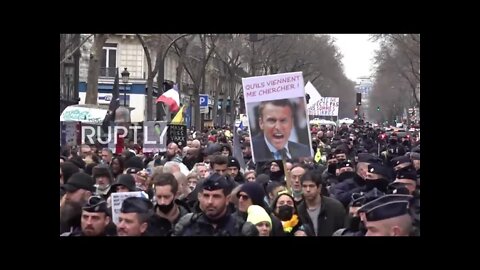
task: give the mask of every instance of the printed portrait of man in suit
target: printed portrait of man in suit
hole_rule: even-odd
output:
[[[260,102],[256,109],[256,114],[258,118],[257,126],[258,134],[252,137],[253,152],[254,158],[256,162],[272,160],[278,160],[290,158],[308,157],[312,156],[312,151],[308,141],[304,141],[305,144],[290,140],[292,136],[296,138],[304,137],[297,134],[300,129],[295,124],[298,107],[290,100],[297,100],[293,99],[268,100]],[[303,102],[303,97],[301,101]]]

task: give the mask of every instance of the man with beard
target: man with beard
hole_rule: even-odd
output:
[[[107,236],[107,232],[106,229],[110,222],[110,217],[108,214],[107,202],[102,198],[98,196],[91,196],[86,205],[82,207],[81,224],[81,231],[74,231],[70,233],[65,233],[60,236]]]
[[[92,171],[93,177],[95,179],[96,185],[96,195],[101,197],[106,200],[109,196],[111,192],[110,189],[111,185],[113,182],[113,176],[108,165],[104,164],[100,164],[100,165],[95,166]]]
[[[203,162],[204,159],[201,150],[198,148],[189,148],[188,150],[187,148],[186,156],[183,158],[182,163],[185,164],[188,169],[188,170],[192,170],[195,164],[201,162]]]
[[[179,154],[179,149],[177,144],[173,142],[171,142],[167,147],[167,151],[165,155],[165,158],[160,161],[160,165],[166,165],[164,164],[168,161],[173,161],[181,163],[182,162],[182,158]]]
[[[382,160],[372,155],[363,153],[358,155],[358,162],[356,168],[356,174],[352,177],[344,180],[340,183],[337,184],[330,190],[332,197],[338,200],[346,207],[347,207],[352,199],[352,193],[366,192],[366,181],[369,164],[380,163]]]
[[[179,186],[179,185],[173,174],[169,173],[164,173],[162,174],[158,174],[153,178],[155,197],[156,203],[154,207],[154,211],[155,213],[149,221],[149,225],[146,234],[150,236],[170,236],[176,223],[184,216],[190,212],[183,206],[177,204],[176,196]]]
[[[225,176],[214,173],[201,184],[199,195],[200,209],[203,211],[199,213],[190,213],[182,217],[175,226],[173,236],[258,236],[259,233],[256,226],[237,217],[232,216],[227,210],[230,200],[231,186]]]
[[[238,160],[234,157],[229,157],[227,167],[228,168],[227,173],[237,184],[241,184],[245,183],[245,179],[243,175],[240,171],[240,164]]]

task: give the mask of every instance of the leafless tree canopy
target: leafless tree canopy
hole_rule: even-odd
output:
[[[420,34],[386,34],[384,35],[372,35],[371,39],[380,41],[380,48],[376,53],[375,61],[377,66],[374,85],[371,97],[370,104],[369,114],[371,118],[379,121],[392,120],[396,117],[402,115],[406,108],[416,107],[420,107]],[[380,107],[380,111],[377,111],[377,107]]]

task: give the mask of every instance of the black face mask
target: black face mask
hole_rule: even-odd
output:
[[[347,218],[347,228],[352,231],[359,231],[360,227],[361,220],[359,216],[353,216],[349,215]]]
[[[287,205],[283,205],[279,207],[278,213],[277,217],[281,220],[283,221],[287,221],[291,219],[293,215],[293,210],[295,209],[291,206]]]
[[[397,140],[395,139],[390,139],[390,144],[396,144],[397,142]]]
[[[335,164],[331,164],[329,165],[328,166],[328,172],[331,174],[335,175],[336,173],[336,169],[337,165]]]
[[[369,191],[373,189],[374,188],[376,188],[381,191],[385,193],[387,192],[388,184],[388,180],[384,179],[376,179],[374,180],[366,179],[365,184],[366,182],[366,190]]]
[[[162,213],[167,214],[171,211],[174,205],[174,200],[172,200],[170,204],[166,205],[162,205],[158,204],[156,206]]]
[[[340,174],[337,178],[338,182],[342,182],[346,179],[350,178],[354,178],[356,174],[356,172],[344,172]]]

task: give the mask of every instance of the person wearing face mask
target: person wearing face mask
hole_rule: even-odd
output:
[[[95,185],[96,189],[96,195],[100,196],[104,199],[106,200],[110,195],[111,191],[111,185],[114,181],[114,179],[109,166],[104,164],[102,164],[95,166],[92,170],[93,178],[95,179],[96,183]]]
[[[337,165],[338,162],[336,158],[334,153],[329,153],[327,156],[327,169],[323,171],[322,175],[322,179],[324,179],[326,183],[328,189],[329,189],[337,183],[337,177],[336,173]]]
[[[373,189],[374,188],[376,188],[383,192],[387,192],[388,185],[391,181],[390,180],[390,172],[387,167],[384,166],[380,164],[372,163],[372,164],[368,165],[368,169],[366,178],[365,179],[365,191],[367,192]]]
[[[345,221],[345,228],[340,229],[335,232],[332,236],[364,236],[367,231],[364,222],[362,222],[360,217],[358,213],[358,209],[365,204],[384,195],[384,193],[375,188],[367,193],[361,192],[352,194],[352,201],[349,205],[348,214]]]
[[[362,153],[358,155],[358,162],[356,166],[356,173],[354,176],[344,180],[340,183],[336,184],[333,188],[330,189],[331,197],[332,197],[338,200],[347,208],[352,199],[352,194],[367,191],[366,183],[367,183],[365,179],[367,178],[368,166],[375,163],[379,163],[382,161],[377,157],[370,154]]]
[[[281,162],[282,161],[273,161],[270,163],[269,174],[270,180],[279,182],[283,182],[285,179],[285,175],[283,165]]]
[[[149,225],[146,234],[152,236],[170,236],[173,232],[174,226],[180,219],[182,217],[189,213],[188,209],[178,204],[176,198],[179,185],[173,174],[169,173],[162,173],[154,176],[153,180],[154,184],[155,201],[154,210],[155,213],[149,221]]]
[[[390,162],[391,160],[392,159],[396,157],[405,155],[406,151],[405,152],[405,147],[400,143],[398,141],[397,135],[396,133],[392,133],[391,138],[390,136],[389,142],[385,149],[386,155],[385,154],[386,161]]]
[[[298,212],[296,204],[294,199],[287,191],[283,191],[278,193],[278,194],[272,202],[271,207],[274,210],[273,213],[277,218],[281,220],[283,229],[286,236],[307,236],[305,232],[305,227],[302,222],[298,216]]]

